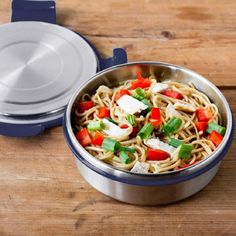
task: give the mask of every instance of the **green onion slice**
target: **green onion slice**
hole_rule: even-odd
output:
[[[209,133],[213,133],[211,132],[214,131],[214,130],[223,136],[225,134],[226,130],[226,128],[215,123],[210,123],[208,124],[207,133],[211,134]]]
[[[167,124],[166,124],[162,127],[162,131],[168,136],[171,134],[176,132],[177,131],[178,131],[182,124],[182,120],[181,119],[176,117],[172,117]]]
[[[145,98],[146,98],[146,93],[142,88],[138,88],[134,90],[132,94],[133,97],[141,101],[142,100]]]
[[[171,139],[169,143],[169,145],[170,145],[176,148],[182,145],[183,143],[184,142],[178,139],[172,138]]]
[[[125,153],[127,152],[121,151],[119,156],[120,156],[122,162],[126,164],[129,164],[131,162],[131,158]]]
[[[141,139],[145,139],[149,138],[153,131],[153,125],[149,123],[147,123],[147,125],[146,123],[140,131],[139,130],[138,136],[142,137],[141,138]]]
[[[91,121],[87,126],[88,130],[93,131],[101,130],[105,128],[105,126],[103,122],[101,121]]]
[[[115,152],[119,150],[121,146],[121,144],[117,141],[110,138],[105,138],[102,144],[102,148],[105,150],[113,152]]]
[[[189,158],[191,157],[191,153],[193,149],[193,146],[189,144],[182,144],[180,147],[178,155],[179,158]]]
[[[135,148],[131,147],[122,146],[121,149],[123,151],[130,152],[131,153],[135,153]]]
[[[127,117],[128,122],[133,126],[134,124],[135,126],[135,122],[134,115],[130,114],[128,114]]]

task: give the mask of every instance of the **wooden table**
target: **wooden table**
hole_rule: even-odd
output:
[[[44,134],[33,138],[18,138],[0,137],[0,236],[17,235],[44,235],[141,235],[236,235],[236,146],[235,142],[225,158],[217,175],[211,183],[201,192],[185,201],[167,206],[155,207],[144,207],[128,205],[111,199],[98,192],[86,183],[77,171],[73,157],[64,140],[62,127],[49,130]],[[203,1],[195,0],[182,1],[176,0],[109,0],[98,1],[66,0],[58,0],[58,23],[80,32],[91,40],[105,56],[109,56],[114,47],[122,47],[126,49],[130,60],[145,60],[164,61],[184,66],[196,71],[205,76],[219,87],[227,98],[235,114],[236,111],[236,4],[235,0],[220,1],[214,0]],[[10,0],[0,0],[0,24],[9,22],[10,14]]]

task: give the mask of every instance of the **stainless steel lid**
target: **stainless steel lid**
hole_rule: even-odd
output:
[[[62,117],[64,109],[72,95],[84,81],[94,75],[96,72],[98,64],[96,55],[87,42],[77,34],[63,27],[57,25],[39,22],[17,22],[4,25],[0,27],[0,121],[3,122],[14,119],[14,123],[25,123],[48,119],[52,119],[53,114],[60,112]]]

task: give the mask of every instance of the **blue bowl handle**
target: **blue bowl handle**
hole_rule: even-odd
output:
[[[23,21],[38,21],[56,24],[56,5],[55,0],[48,0],[44,1],[34,0],[12,0],[12,16],[11,20],[12,22]]]
[[[127,63],[128,60],[126,51],[124,49],[120,48],[117,48],[113,49],[113,56],[109,58],[103,59],[102,57],[100,60],[100,66],[101,68],[99,69],[103,70],[110,67],[121,64]]]
[[[44,125],[39,124],[31,125],[24,125],[14,124],[0,123],[0,134],[2,135],[14,137],[26,137],[35,136],[39,134],[43,133],[45,128]]]

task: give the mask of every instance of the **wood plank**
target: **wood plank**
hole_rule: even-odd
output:
[[[189,199],[172,205],[157,207],[144,207],[128,205],[111,199],[98,192],[88,185],[78,172],[72,155],[64,140],[62,128],[58,127],[47,131],[42,135],[32,138],[18,138],[0,137],[0,236],[7,236],[42,235],[46,236],[57,235],[145,235],[213,235],[235,235],[236,229],[236,144],[235,139],[232,147],[226,156],[216,177],[204,190]],[[184,1],[172,0],[120,0],[89,1],[73,0],[59,0],[58,5],[58,23],[80,32],[95,44],[104,56],[109,56],[113,48],[122,47],[126,49],[130,60],[149,60],[164,61],[185,66],[202,74],[221,87],[230,104],[236,117],[236,69],[233,65],[236,60],[236,27],[235,0],[188,0]],[[10,16],[10,1],[2,0],[0,4],[0,24],[9,22]]]
[[[205,76],[218,85],[230,86],[235,85],[236,81],[235,75],[236,69],[232,64],[236,59],[235,49],[236,43],[236,24],[235,1],[189,1],[182,3],[176,0],[168,1],[163,0],[159,1],[150,0],[148,1],[141,0],[137,1],[118,1],[114,0],[98,2],[91,1],[81,2],[77,0],[72,0],[69,4],[67,0],[58,1],[58,23],[68,27],[83,34],[97,46],[103,55],[108,56],[111,54],[113,48],[118,47],[126,48],[130,61],[137,60],[146,60],[163,61],[187,67]],[[0,23],[8,22],[10,18],[9,10],[10,8],[10,1],[4,1],[2,6]]]
[[[59,231],[59,235],[112,235],[133,235],[142,235],[148,232],[152,235],[172,235],[175,231],[180,235],[229,235],[236,230],[236,174],[235,170],[236,162],[236,146],[235,142],[223,162],[219,172],[212,182],[202,191],[196,195],[184,201],[172,205],[157,207],[143,207],[124,204],[109,198],[95,190],[87,184],[77,171],[72,155],[64,140],[62,128],[58,127],[50,130],[38,137],[17,139],[18,138],[0,137],[0,197],[1,201],[0,210],[0,235],[56,235]],[[235,90],[223,90],[236,116],[236,103]]]

